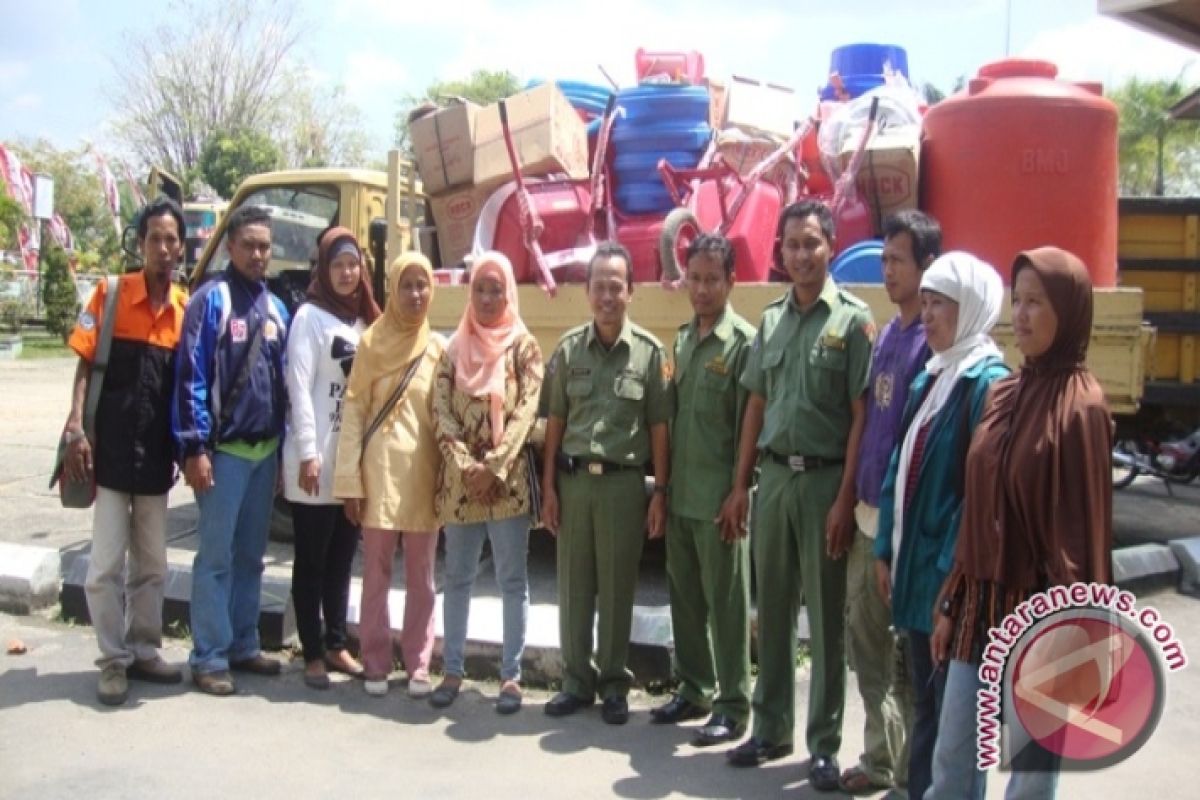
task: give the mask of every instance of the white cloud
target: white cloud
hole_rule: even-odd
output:
[[[1182,47],[1162,38],[1109,18],[1095,17],[1084,22],[1038,33],[1020,53],[1021,57],[1045,59],[1058,65],[1060,77],[1073,80],[1102,81],[1107,89],[1134,75],[1152,78],[1173,78],[1186,68],[1200,61],[1200,54]],[[1200,79],[1200,73],[1194,69],[1188,71],[1194,80]]]
[[[350,96],[357,102],[373,97],[378,89],[388,91],[394,95],[397,87],[404,86],[409,79],[410,73],[407,66],[401,59],[374,49],[369,48],[352,52],[346,60],[342,82]]]

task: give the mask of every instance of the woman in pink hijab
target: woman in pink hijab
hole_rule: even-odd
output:
[[[521,707],[520,664],[524,646],[528,600],[526,563],[529,531],[535,514],[525,445],[534,426],[543,372],[541,349],[520,318],[515,280],[509,260],[499,252],[486,252],[477,258],[470,274],[470,300],[437,370],[434,393],[434,429],[443,458],[434,503],[445,528],[444,651],[445,678],[431,696],[431,704],[442,709],[457,698],[464,676],[464,654],[470,598],[485,538],[490,541],[497,584],[503,599],[502,683],[496,706],[498,713],[513,713]]]

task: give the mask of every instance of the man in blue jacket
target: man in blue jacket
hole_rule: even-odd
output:
[[[194,646],[189,661],[194,683],[205,693],[222,696],[235,692],[229,669],[269,675],[279,674],[280,663],[261,655],[257,630],[263,560],[276,485],[278,445],[284,429],[285,405],[284,361],[287,312],[282,302],[268,291],[265,280],[272,244],[269,212],[261,207],[244,206],[231,213],[227,225],[229,261],[225,271],[197,290],[187,307],[179,350],[172,429],[182,453],[186,483],[194,489],[199,509],[198,544],[192,575],[191,622]]]

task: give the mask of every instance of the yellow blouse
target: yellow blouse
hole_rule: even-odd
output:
[[[428,347],[406,391],[371,438],[363,453],[362,440],[364,433],[403,377],[405,369],[384,379],[371,380],[369,393],[354,391],[369,376],[354,376],[360,362],[356,360],[344,398],[334,480],[333,493],[338,499],[363,498],[362,526],[409,532],[436,532],[440,526],[435,512],[433,498],[441,457],[434,435],[432,398],[435,372],[445,349],[445,339],[436,333],[430,336]]]
[[[435,505],[441,522],[466,524],[495,519],[504,519],[530,513],[529,476],[524,447],[534,427],[543,372],[542,356],[536,338],[527,334],[517,340],[504,355],[507,375],[504,407],[505,428],[500,444],[493,448],[489,400],[486,396],[471,397],[455,387],[453,360],[445,353],[438,364],[433,402],[436,442],[443,458],[437,479]],[[463,476],[464,470],[476,463],[484,464],[504,487],[491,502],[481,503],[468,499]]]

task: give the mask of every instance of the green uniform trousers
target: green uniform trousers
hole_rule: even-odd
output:
[[[712,522],[669,514],[666,538],[667,569],[674,647],[674,671],[679,683],[679,694],[689,701],[744,724],[749,718],[750,667],[749,640],[749,546],[746,538],[729,545],[722,541],[717,526]]]
[[[855,673],[865,712],[864,735],[864,751],[860,759],[860,768],[877,785],[907,786],[908,750],[907,733],[912,723],[912,693],[904,650],[891,628],[891,612],[876,588],[875,573],[874,540],[860,529],[856,532],[854,544],[849,555],[846,612],[847,634],[846,645],[848,662]]]
[[[841,482],[842,469],[830,468],[798,473],[769,459],[762,460],[752,545],[757,581],[759,673],[752,700],[754,714],[753,735],[774,744],[793,743],[795,707],[795,661],[797,646],[797,617],[802,593],[806,605],[811,639],[811,672],[806,737],[807,748],[812,755],[836,755],[840,747],[846,681],[844,614],[847,572],[846,559],[832,560],[826,555],[825,522]]]
[[[640,470],[625,470],[600,476],[560,473],[558,484],[561,518],[557,546],[558,605],[561,653],[564,666],[563,690],[582,699],[627,695],[633,675],[627,668],[635,587],[645,536],[646,499],[643,475]],[[595,620],[598,642],[592,639]]]

